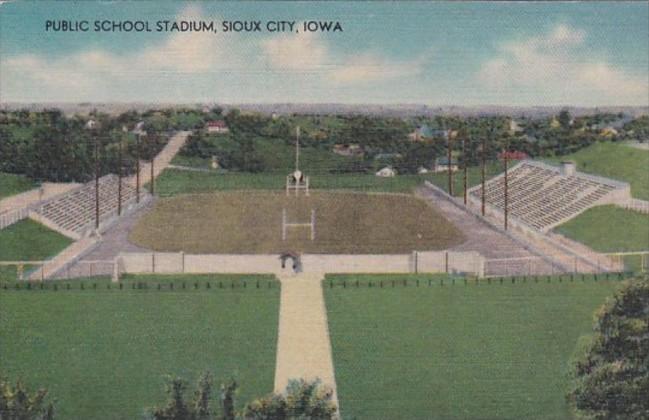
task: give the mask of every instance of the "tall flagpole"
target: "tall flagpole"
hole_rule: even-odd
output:
[[[296,158],[295,165],[296,171],[300,170],[299,169],[299,144],[300,132],[300,128],[298,125],[296,128],[296,155],[295,160]]]

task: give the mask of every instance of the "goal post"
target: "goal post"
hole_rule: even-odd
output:
[[[315,228],[316,224],[316,213],[315,209],[311,209],[310,219],[309,222],[289,222],[288,220],[286,208],[282,208],[282,240],[286,242],[287,236],[287,232],[289,228],[309,228],[310,232],[310,240],[314,241],[316,236],[316,232]]]

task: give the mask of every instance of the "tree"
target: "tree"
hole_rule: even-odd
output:
[[[568,110],[564,109],[559,113],[558,120],[559,123],[562,128],[566,129],[570,127],[572,118]]]
[[[54,418],[54,408],[53,403],[47,401],[47,389],[41,389],[31,394],[29,392],[21,381],[17,381],[14,386],[0,376],[0,420],[50,420]]]
[[[167,393],[169,398],[166,406],[160,408],[156,408],[151,411],[152,417],[157,420],[207,420],[212,418],[212,414],[210,406],[211,391],[213,382],[209,372],[201,376],[199,381],[192,401],[185,401],[185,394],[188,386],[186,381],[177,377],[169,380],[167,386]]]
[[[242,414],[245,419],[265,420],[284,419],[290,420],[305,419],[333,419],[337,411],[337,407],[332,400],[333,392],[330,388],[322,386],[319,380],[311,381],[302,379],[289,381],[285,394],[273,394],[256,400],[246,405]]]
[[[616,295],[599,310],[596,316],[595,334],[583,355],[579,357],[574,367],[574,380],[573,389],[568,393],[568,398],[579,414],[596,419],[649,419],[649,277],[645,276],[624,286]]]

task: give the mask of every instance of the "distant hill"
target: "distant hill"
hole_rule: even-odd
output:
[[[566,109],[574,116],[592,115],[598,113],[622,113],[633,117],[649,114],[649,107],[618,106],[614,107],[582,107],[548,106],[522,107],[490,105],[478,106],[436,106],[421,104],[363,104],[317,103],[312,104],[298,103],[247,103],[235,104],[203,103],[62,103],[0,103],[0,109],[27,109],[36,111],[46,108],[58,108],[67,114],[86,114],[95,109],[111,114],[118,114],[131,110],[145,111],[151,109],[174,108],[198,108],[220,106],[226,111],[235,108],[267,114],[350,114],[375,115],[399,117],[449,115],[469,116],[492,115],[500,115],[518,118],[522,117],[539,118],[557,115],[561,110]]]

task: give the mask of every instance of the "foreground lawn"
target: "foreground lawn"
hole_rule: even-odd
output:
[[[38,184],[24,176],[4,173],[0,172],[0,199],[6,198],[6,197],[24,192],[37,187]]]
[[[410,253],[413,249],[422,250],[446,249],[463,242],[463,235],[426,201],[411,195],[373,194],[315,191],[308,197],[288,197],[282,192],[247,191],[177,196],[158,201],[152,211],[143,217],[133,229],[129,238],[135,244],[158,251],[183,251],[191,253],[277,253],[290,249],[299,252],[334,253]],[[312,208],[315,212],[315,240],[310,240],[310,228],[292,229],[287,232],[286,240],[282,240],[282,214],[285,209],[288,221],[310,222]],[[394,223],[397,214],[400,223]]]
[[[393,289],[389,276],[336,276],[334,282],[346,281],[347,287],[336,286],[332,289],[325,282],[325,292],[339,400],[344,418],[381,419],[472,419],[570,419],[565,400],[568,363],[579,337],[590,333],[593,313],[618,286],[617,281],[569,280],[536,283],[529,279],[524,283],[465,284],[459,280],[453,286],[447,278],[443,287],[435,277],[432,286],[428,286],[427,277],[420,276],[422,286],[416,287],[412,275],[406,288],[398,281]],[[352,287],[357,279],[365,282],[371,278],[374,286]],[[382,278],[385,287],[377,287]]]
[[[217,382],[216,399],[220,381],[232,376],[241,384],[237,399],[239,406],[255,397],[271,392],[273,387],[279,303],[279,285],[269,288],[241,287],[241,276],[176,276],[176,281],[212,283],[212,288],[163,290],[133,290],[128,287],[106,289],[107,283],[100,284],[96,290],[91,290],[89,281],[81,291],[77,282],[70,290],[0,290],[0,364],[4,375],[13,380],[21,378],[32,387],[46,387],[57,401],[56,417],[60,419],[141,419],[148,408],[164,403],[165,375],[180,375],[194,384],[200,373],[210,369]],[[220,280],[229,285],[233,281],[237,287],[220,289],[213,286]],[[258,277],[246,276],[251,282]]]
[[[576,160],[578,170],[584,172],[612,178],[630,183],[632,196],[640,199],[649,200],[649,176],[647,176],[647,168],[649,168],[649,151],[633,148],[623,144],[608,142],[600,142],[592,145],[573,154],[554,159],[555,161],[566,160]]]

